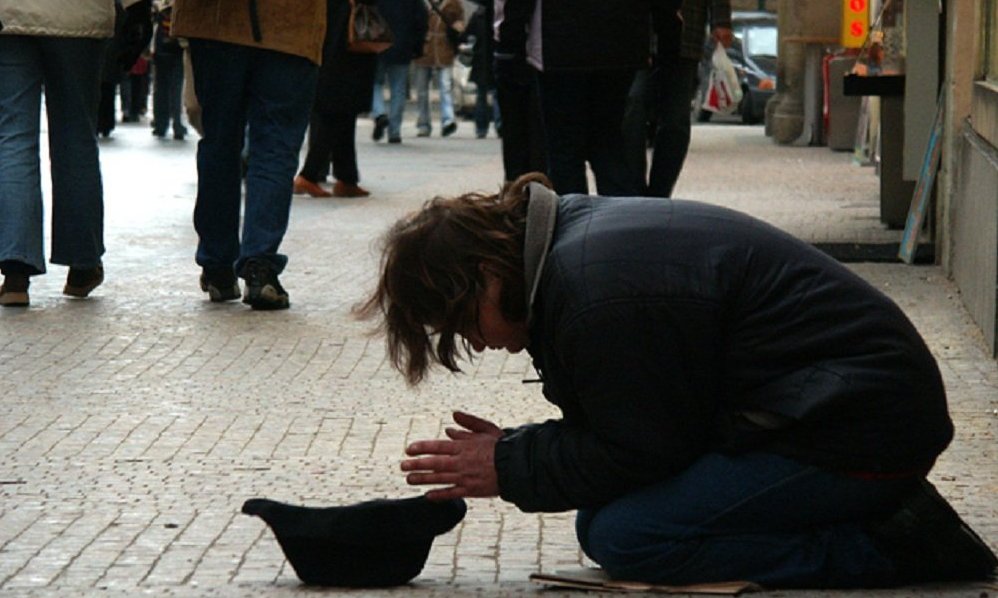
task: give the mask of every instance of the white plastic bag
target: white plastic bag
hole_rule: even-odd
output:
[[[722,44],[716,43],[712,58],[712,68],[709,75],[707,91],[702,108],[709,111],[721,114],[731,114],[735,112],[742,98],[742,92],[739,80],[733,64],[727,54]]]

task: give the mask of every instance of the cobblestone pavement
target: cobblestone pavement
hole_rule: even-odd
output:
[[[392,220],[435,194],[497,189],[501,175],[498,139],[475,140],[468,122],[451,138],[417,138],[407,122],[402,145],[372,144],[366,120],[358,132],[361,171],[372,197],[352,200],[296,198],[284,250],[291,260],[282,280],[292,296],[290,311],[257,314],[239,303],[212,305],[198,289],[191,218],[195,185],[194,143],[152,139],[147,125],[122,125],[101,145],[106,193],[107,282],[84,301],[60,295],[66,269],[55,265],[47,276],[33,278],[30,309],[0,309],[0,594],[7,596],[280,596],[334,593],[301,587],[261,521],[237,514],[242,501],[255,495],[310,505],[342,504],[378,497],[412,495],[396,469],[404,444],[413,439],[440,435],[452,409],[467,409],[508,426],[555,415],[534,386],[519,384],[530,368],[524,357],[491,353],[469,366],[465,376],[437,375],[413,392],[386,366],[381,343],[347,312],[369,287],[375,267],[374,241]],[[871,170],[851,165],[848,156],[820,148],[783,148],[763,137],[761,127],[713,125],[695,127],[694,144],[677,194],[744,209],[811,241],[896,242],[900,234],[877,224],[877,182]],[[958,434],[931,477],[993,547],[998,547],[998,365],[986,352],[953,287],[939,268],[859,263],[854,269],[898,300],[926,337],[944,372]],[[526,515],[497,500],[476,500],[458,529],[437,539],[424,572],[409,586],[373,595],[494,596],[542,593],[526,576],[584,564],[574,539],[572,514]],[[881,596],[973,596],[995,592],[995,586],[957,585],[875,592]],[[767,596],[846,596],[849,592],[771,592]]]

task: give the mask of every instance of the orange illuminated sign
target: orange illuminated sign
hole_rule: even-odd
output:
[[[869,31],[869,0],[843,0],[842,24],[840,44],[847,48],[860,48],[863,44]]]

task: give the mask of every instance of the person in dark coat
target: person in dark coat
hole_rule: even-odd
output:
[[[380,319],[392,363],[415,385],[434,362],[458,371],[457,358],[490,349],[530,353],[545,397],[561,410],[561,418],[507,428],[459,411],[444,440],[413,441],[401,466],[409,484],[438,486],[426,493],[432,499],[498,496],[527,512],[577,511],[577,535],[583,550],[613,578],[674,585],[744,579],[770,587],[874,587],[934,579],[984,579],[996,568],[994,555],[925,479],[953,435],[943,382],[932,353],[898,305],[855,273],[808,244],[751,216],[718,206],[689,201],[554,194],[543,175],[527,175],[497,194],[438,198],[396,223],[386,235],[379,284],[358,314]]]
[[[388,24],[394,36],[394,41],[391,47],[379,54],[375,75],[374,94],[370,109],[374,124],[372,139],[377,142],[382,139],[387,129],[389,143],[400,143],[404,109],[407,97],[409,66],[412,60],[421,56],[428,29],[428,12],[423,0],[380,0],[378,7]],[[390,92],[390,102],[386,111],[383,93],[383,87],[386,77]]]
[[[495,79],[493,75],[494,49],[494,7],[492,1],[484,0],[475,10],[469,20],[464,35],[465,39],[474,38],[472,49],[470,79],[476,86],[476,101],[473,113],[477,138],[481,139],[487,136],[490,122],[493,123],[497,136],[501,136],[502,121],[497,96]]]
[[[319,71],[316,96],[311,113],[308,138],[308,151],[303,166],[294,181],[295,194],[308,194],[314,197],[367,197],[370,193],[358,185],[360,178],[357,162],[356,145],[356,122],[359,114],[368,110],[371,105],[377,54],[347,52],[347,30],[351,6],[349,0],[327,0],[327,35],[323,48],[323,61]],[[329,172],[330,162],[336,180],[331,193],[320,186]]]

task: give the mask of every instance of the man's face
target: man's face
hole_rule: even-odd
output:
[[[502,281],[488,271],[484,272],[485,288],[479,293],[476,304],[477,312],[472,325],[460,334],[468,341],[473,350],[480,353],[487,349],[497,350],[504,349],[511,353],[518,353],[528,345],[529,337],[528,330],[525,322],[510,322],[504,315],[501,308]]]

